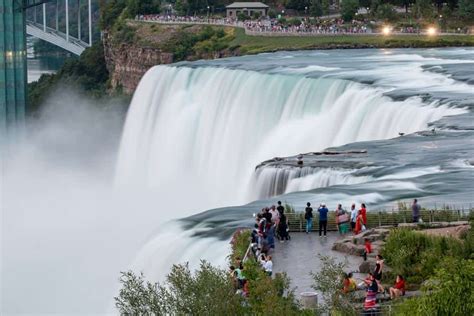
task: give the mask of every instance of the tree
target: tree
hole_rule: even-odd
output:
[[[152,283],[144,280],[144,275],[137,276],[131,271],[123,273],[120,280],[123,286],[115,300],[116,305],[121,315],[233,315],[242,313],[241,296],[235,295],[235,290],[226,272],[212,266],[208,263],[203,261],[197,271],[193,274],[187,265],[174,265],[165,284]]]
[[[397,16],[397,14],[394,7],[392,5],[388,4],[381,4],[383,5],[379,5],[377,11],[377,18],[383,20],[387,22],[396,20]]]
[[[462,19],[468,22],[474,22],[474,1],[470,0],[459,0],[459,14]]]
[[[358,10],[359,4],[358,0],[344,0],[341,4],[341,14],[344,21],[352,21],[355,15],[355,14]]]
[[[330,5],[330,1],[328,0],[321,0],[321,4],[322,10],[323,15],[328,15],[329,13]]]
[[[431,0],[416,0],[415,4],[415,8],[416,16],[419,18],[428,19],[432,19],[434,14],[433,8]]]
[[[411,5],[416,1],[414,0],[390,0],[389,3],[396,6],[401,6],[405,8],[405,12],[408,13],[408,10],[410,6]]]
[[[319,17],[323,15],[323,10],[320,2],[318,1],[320,0],[313,0],[310,7],[310,15],[314,17]]]
[[[322,293],[324,304],[320,307],[324,311],[330,311],[329,315],[355,315],[357,314],[353,304],[350,303],[353,298],[353,293],[344,293],[341,291],[343,282],[345,263],[338,262],[332,257],[320,255],[319,257],[322,263],[322,269],[317,273],[311,273],[314,282],[312,288]]]

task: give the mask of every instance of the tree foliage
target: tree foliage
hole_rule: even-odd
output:
[[[470,0],[459,0],[459,13],[460,17],[466,21],[470,22],[474,22],[474,1]]]
[[[276,275],[274,279],[266,275],[255,261],[247,261],[244,269],[246,278],[249,282],[249,297],[245,298],[236,292],[229,274],[222,270],[202,260],[200,268],[193,273],[186,264],[173,266],[170,273],[163,284],[145,281],[143,274],[138,276],[131,271],[122,273],[120,280],[122,284],[119,294],[115,299],[115,304],[120,314],[127,315],[265,315],[301,315],[302,311],[295,302],[293,292],[289,288],[289,279],[283,274]]]
[[[334,258],[327,256],[321,256],[320,257],[322,269],[316,273],[311,273],[314,282],[312,288],[322,293],[324,303],[319,307],[324,311],[331,311],[332,313],[344,315],[355,315],[356,313],[353,304],[350,303],[353,298],[352,293],[344,293],[341,291],[343,282],[345,263],[341,262],[337,262]]]
[[[423,294],[421,297],[409,299],[397,307],[396,315],[419,315],[423,316],[440,315],[474,315],[474,260],[459,260],[449,257],[444,260],[442,265],[426,283],[422,288]]]
[[[358,10],[359,4],[358,0],[346,0],[341,3],[341,15],[345,22],[346,21],[351,21],[353,20],[355,15]]]

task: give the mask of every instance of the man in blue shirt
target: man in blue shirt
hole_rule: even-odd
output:
[[[328,210],[326,207],[325,203],[322,203],[319,209],[318,208],[319,216],[319,235],[321,238],[322,234],[322,230],[324,230],[324,236],[326,236],[327,226],[327,218]]]

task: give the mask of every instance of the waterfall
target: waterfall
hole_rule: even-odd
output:
[[[304,152],[315,151],[352,142],[397,137],[399,132],[410,133],[425,129],[428,123],[444,116],[464,113],[464,110],[435,103],[426,104],[417,96],[397,102],[385,96],[382,89],[345,80],[332,78],[309,78],[299,74],[271,74],[254,71],[213,67],[157,66],[148,71],[141,81],[136,91],[127,117],[118,160],[116,183],[120,186],[143,184],[157,192],[158,197],[174,199],[186,198],[193,201],[194,212],[202,209],[247,202],[255,195],[255,188],[249,188],[255,166],[264,160],[277,156],[288,156]]]
[[[371,176],[356,176],[352,174],[355,170],[347,170],[331,168],[320,168],[306,167],[300,168],[296,167],[263,167],[256,170],[254,174],[252,187],[254,194],[253,199],[262,199],[286,193],[295,192],[344,184],[353,184],[365,182],[370,180]]]

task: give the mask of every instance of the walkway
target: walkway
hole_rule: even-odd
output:
[[[283,243],[277,242],[275,250],[272,255],[274,266],[273,273],[286,272],[290,278],[292,283],[291,287],[296,287],[295,294],[299,297],[301,292],[310,291],[314,291],[311,287],[313,281],[310,275],[310,271],[317,272],[321,269],[321,264],[318,255],[327,255],[335,258],[339,261],[343,261],[347,259],[347,263],[346,272],[359,271],[359,266],[363,261],[362,257],[358,257],[331,250],[334,242],[339,239],[344,238],[335,232],[329,232],[327,237],[320,238],[317,233],[305,234],[307,233],[294,233],[291,234],[291,241]]]

